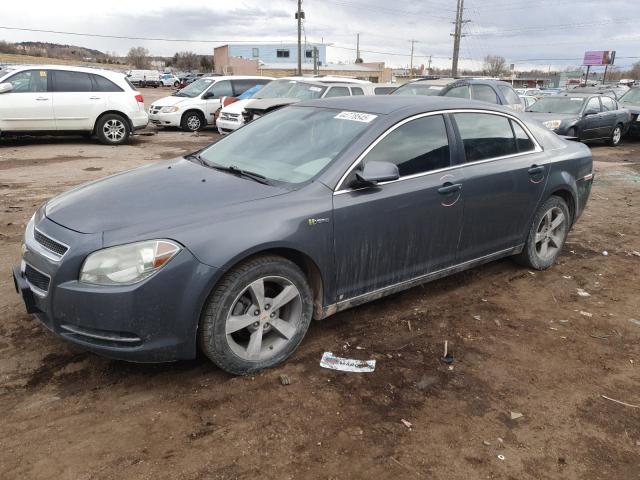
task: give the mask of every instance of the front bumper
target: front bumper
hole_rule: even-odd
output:
[[[181,111],[170,113],[149,113],[149,119],[151,123],[157,126],[166,126],[179,127],[181,123],[182,114]]]
[[[45,217],[36,222],[38,232],[68,246],[68,250],[60,259],[51,253],[43,255],[41,245],[27,232],[25,239],[26,248],[20,268],[13,268],[14,283],[17,291],[22,297],[28,312],[34,314],[54,334],[94,352],[110,358],[138,362],[163,362],[194,358],[196,353],[196,333],[201,310],[216,278],[217,270],[199,262],[188,250],[184,249],[156,274],[135,285],[121,286],[99,286],[81,283],[77,279],[82,263],[88,254],[102,247],[102,234],[81,234],[61,227]]]
[[[219,116],[216,121],[216,125],[220,134],[224,135],[232,132],[239,128],[243,125],[241,118],[235,121],[223,119],[223,118]]]

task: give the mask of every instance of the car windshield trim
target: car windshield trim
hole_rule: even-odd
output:
[[[202,94],[209,88],[217,82],[212,79],[205,78],[201,78],[191,83],[184,88],[173,94],[172,96],[194,98]]]
[[[269,83],[253,94],[250,98],[255,99],[286,98],[309,99],[314,99],[321,98],[326,91],[328,87],[302,81],[294,80],[276,80]]]

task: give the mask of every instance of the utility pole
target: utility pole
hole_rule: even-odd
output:
[[[428,62],[427,73],[430,77],[431,74],[431,71],[432,55],[430,55],[429,58]]]
[[[318,49],[315,45],[313,48],[313,59],[314,71],[313,69],[314,76],[318,76],[319,74],[318,61]]]
[[[414,50],[414,46],[417,41],[413,39],[411,41],[410,39],[411,45],[411,50],[410,63],[410,67],[409,78],[412,79],[413,77],[413,66]]]
[[[304,14],[301,8],[302,6],[302,0],[297,0],[297,11],[295,17],[297,20],[298,47],[297,50],[297,72],[298,76],[302,76],[302,46],[301,41],[302,19],[304,18]]]
[[[357,33],[356,52],[356,58],[355,63],[362,63],[362,59],[360,57],[360,51],[359,44],[360,46],[359,37],[360,33]]]
[[[457,6],[455,26],[453,37],[454,37],[454,45],[452,63],[451,76],[455,78],[458,73],[458,65],[460,45],[461,38],[465,35],[462,34],[462,29],[464,9],[464,0],[457,0]]]

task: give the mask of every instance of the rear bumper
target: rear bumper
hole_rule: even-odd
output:
[[[88,253],[102,247],[100,236],[78,234],[63,228],[44,217],[38,225],[38,230],[50,237],[69,245],[69,251],[59,260],[48,258],[32,247],[28,238],[21,266],[13,269],[14,284],[23,301],[28,312],[34,314],[53,333],[88,350],[110,358],[135,362],[152,363],[194,358],[196,353],[196,333],[201,310],[216,277],[217,270],[200,262],[185,248],[161,270],[154,275],[134,285],[116,286],[100,286],[81,283],[77,279],[79,270]],[[38,276],[48,278],[42,289],[43,283],[38,281]]]
[[[146,111],[140,110],[132,115],[131,118],[132,128],[134,131],[146,128],[149,122],[149,117]]]

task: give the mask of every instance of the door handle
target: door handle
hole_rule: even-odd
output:
[[[532,165],[528,170],[529,175],[536,175],[544,172],[545,168],[544,166]]]
[[[454,193],[461,190],[462,186],[462,184],[453,184],[449,182],[447,182],[444,184],[437,190],[439,194],[445,195],[449,194]]]
[[[89,98],[92,100],[99,100],[102,98],[100,97],[96,97],[94,96]]]
[[[36,100],[39,101],[45,101],[50,100],[46,97],[37,97]]]

